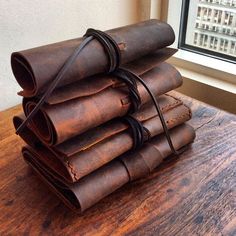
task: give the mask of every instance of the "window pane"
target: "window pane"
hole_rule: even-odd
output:
[[[180,34],[185,34],[184,39],[182,36],[182,46],[191,46],[189,47],[196,50],[203,49],[199,51],[223,57],[229,56],[235,60],[236,54],[236,0],[195,0],[191,1],[185,1],[185,6],[182,11],[188,11],[184,13],[186,18],[184,21],[182,19],[182,23],[187,25],[181,28],[185,28],[185,32],[181,31]]]

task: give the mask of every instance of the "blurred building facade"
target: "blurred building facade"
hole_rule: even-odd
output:
[[[196,14],[195,16],[189,14],[189,18],[195,18],[189,21],[194,25],[189,27],[192,35],[190,36],[192,45],[203,48],[218,52],[232,56],[236,56],[236,0],[199,0],[195,2],[194,6]]]

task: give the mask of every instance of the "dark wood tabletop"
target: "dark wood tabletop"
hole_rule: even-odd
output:
[[[22,111],[20,105],[0,113],[0,235],[135,235],[165,235],[169,236],[176,235],[236,235],[236,116],[225,112],[185,96],[178,93],[173,93],[192,108],[193,118],[189,123],[195,128],[197,136],[195,141],[186,152],[179,157],[170,157],[149,176],[141,180],[131,183],[120,189],[80,215],[73,213],[56,198],[25,163],[21,155],[21,149],[24,143],[14,132],[12,121],[12,116]]]

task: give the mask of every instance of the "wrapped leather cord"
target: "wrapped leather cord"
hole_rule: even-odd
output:
[[[151,136],[149,130],[145,127],[142,124],[142,123],[133,117],[129,115],[123,118],[125,122],[127,122],[129,125],[131,129],[133,138],[133,146],[132,151],[134,151],[142,147],[144,143],[144,142],[149,140]]]
[[[95,38],[101,43],[105,50],[109,58],[109,66],[108,73],[109,73],[117,69],[120,65],[120,59],[121,55],[120,54],[120,50],[117,44],[111,36],[99,30],[97,30],[89,28],[84,36],[86,37],[90,37],[91,35],[94,39]]]
[[[140,95],[137,88],[137,85],[135,77],[126,72],[126,71],[119,68],[113,72],[112,71],[112,75],[116,76],[117,77],[124,82],[127,86],[129,90],[131,100],[132,104],[132,108],[130,109],[129,113],[132,113],[138,111],[141,105],[141,100]]]
[[[135,77],[135,79],[141,83],[144,86],[146,90],[149,94],[153,102],[159,116],[163,129],[169,145],[173,154],[178,155],[183,152],[181,151],[176,151],[171,140],[171,139],[168,128],[165,122],[162,112],[158,103],[154,95],[150,89],[148,87],[141,77],[135,74],[127,69],[121,68],[119,68],[119,70],[124,71],[126,74],[132,76],[130,77]],[[139,142],[141,143],[143,138],[141,138]]]

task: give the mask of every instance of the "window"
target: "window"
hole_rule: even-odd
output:
[[[190,44],[188,36],[187,32],[183,38],[182,30],[183,32],[182,26],[184,15],[184,11],[186,15],[186,10],[182,10],[182,8],[188,10],[186,25],[191,21],[191,19],[196,21],[199,16],[200,20],[200,11],[195,10],[195,13],[189,9],[201,1],[195,0],[188,1],[188,5],[186,8],[186,0],[162,0],[162,19],[167,20],[174,30],[176,36],[176,40],[171,46],[179,49],[175,55],[169,59],[169,62],[173,64],[179,70],[183,77],[184,77],[190,81],[194,81],[214,87],[231,93],[236,94],[236,67],[234,63],[236,62],[235,55],[228,55],[226,50],[229,46],[227,42],[224,43],[222,39],[217,33],[220,29],[220,25],[216,24],[221,22],[222,11],[214,12],[215,17],[213,20],[215,24],[212,25],[212,32],[214,29],[214,34],[210,34],[206,41],[202,35],[207,31],[207,27],[199,32],[195,31],[195,26],[192,36],[191,34],[192,40]],[[222,51],[223,46],[226,53],[216,52],[218,44]],[[209,47],[208,49],[197,46],[198,41],[204,45]],[[234,39],[231,46],[232,48],[236,47],[236,43]],[[199,27],[201,22],[197,21],[195,25]],[[201,23],[208,25],[209,29],[210,25],[205,22]],[[229,22],[233,21],[233,15],[229,21]],[[235,12],[235,7],[230,10]],[[216,17],[218,13],[220,17]],[[226,4],[225,8],[229,6]],[[188,26],[186,26],[186,32],[187,30]],[[234,27],[234,34],[235,32],[235,25]],[[236,35],[232,38],[235,39]],[[228,57],[230,58],[225,58],[224,56]],[[207,4],[211,5],[210,2]],[[212,12],[208,10],[212,14]]]
[[[236,63],[236,0],[197,0],[191,1],[187,0],[183,0],[182,5],[180,27],[178,47],[182,49],[206,55],[228,61]]]

